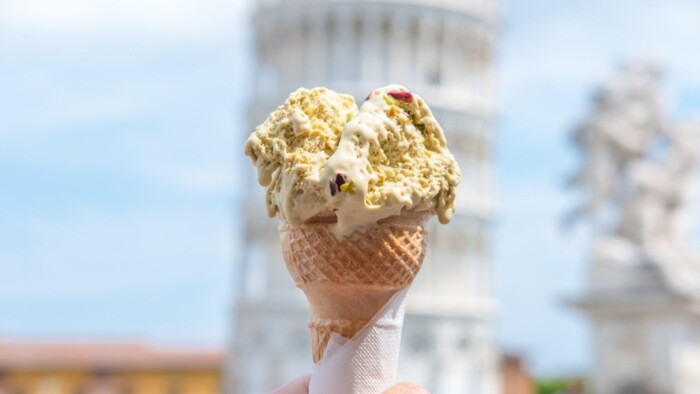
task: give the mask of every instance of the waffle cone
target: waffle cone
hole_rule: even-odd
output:
[[[427,246],[427,234],[425,225],[430,215],[426,212],[408,212],[381,220],[370,229],[339,240],[330,232],[329,225],[337,220],[335,214],[319,215],[294,228],[282,221],[279,228],[283,255],[287,267],[297,286],[305,293],[310,309],[309,325],[314,363],[320,362],[332,332],[350,339],[383,307],[394,294],[412,283],[422,264]]]

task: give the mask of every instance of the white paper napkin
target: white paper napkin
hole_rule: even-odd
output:
[[[379,394],[395,383],[399,353],[401,334],[403,324],[405,307],[405,299],[408,289],[403,289],[393,296],[385,306],[351,339],[344,338],[336,334],[332,334],[322,359],[318,364],[314,365],[308,394]]]

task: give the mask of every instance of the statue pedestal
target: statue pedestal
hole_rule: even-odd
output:
[[[653,394],[660,393],[687,394],[696,393],[700,384],[700,302],[696,299],[669,291],[661,287],[643,286],[618,290],[606,289],[594,290],[570,303],[588,315],[592,323],[594,346],[593,392],[597,394]],[[641,266],[638,277],[650,278],[650,267]],[[647,281],[647,285],[654,281]]]

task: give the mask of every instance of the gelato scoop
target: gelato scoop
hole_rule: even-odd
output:
[[[258,126],[248,139],[245,148],[245,154],[250,157],[257,169],[259,183],[266,188],[266,203],[268,216],[273,217],[279,213],[282,219],[293,225],[297,225],[327,208],[327,189],[321,179],[327,160],[336,149],[340,135],[345,125],[357,112],[357,107],[352,96],[337,93],[325,88],[315,88],[311,90],[300,88],[291,94],[285,103],[272,112],[264,122]]]
[[[245,151],[257,168],[259,181],[266,189],[267,214],[280,217],[279,233],[283,259],[295,283],[305,294],[309,305],[309,326],[313,361],[325,367],[314,372],[310,383],[310,392],[325,392],[311,390],[319,382],[333,380],[334,370],[345,377],[342,393],[371,393],[383,391],[395,378],[403,313],[403,296],[422,266],[427,248],[426,222],[434,213],[443,224],[450,220],[454,211],[455,191],[461,176],[454,158],[447,148],[442,129],[423,100],[401,86],[393,85],[373,90],[358,109],[353,97],[322,88],[297,90],[252,133],[246,144]],[[389,324],[377,316],[390,301],[397,304]],[[372,378],[370,383],[364,368],[371,364]],[[370,346],[365,340],[375,341],[383,346]],[[368,385],[382,390],[367,390]]]
[[[247,141],[245,151],[257,168],[259,184],[267,187],[267,209],[270,216],[278,215],[293,227],[316,215],[334,211],[338,222],[330,224],[332,233],[339,238],[367,229],[382,219],[399,214],[404,210],[435,213],[443,224],[451,219],[454,209],[455,191],[460,179],[460,172],[454,158],[447,148],[443,132],[427,105],[419,96],[398,85],[390,85],[371,92],[358,110],[352,97],[323,88],[297,90],[253,132]]]

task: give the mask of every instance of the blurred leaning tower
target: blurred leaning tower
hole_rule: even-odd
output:
[[[252,79],[248,133],[296,88],[322,86],[363,99],[372,89],[391,83],[399,83],[424,97],[443,127],[450,148],[460,164],[463,176],[457,203],[457,213],[448,227],[432,222],[428,256],[409,296],[402,343],[399,378],[421,384],[436,394],[463,393],[495,394],[500,391],[492,315],[490,242],[492,207],[491,194],[493,107],[493,51],[496,39],[497,5],[494,0],[397,0],[387,1],[295,0],[259,1],[254,20],[256,62]],[[277,232],[278,221],[266,218],[262,188],[257,185],[252,165],[248,172],[247,196],[242,211],[246,219],[244,250],[238,262],[233,341],[228,373],[229,393],[263,393],[311,369],[306,303],[301,291],[296,289],[282,261]]]

